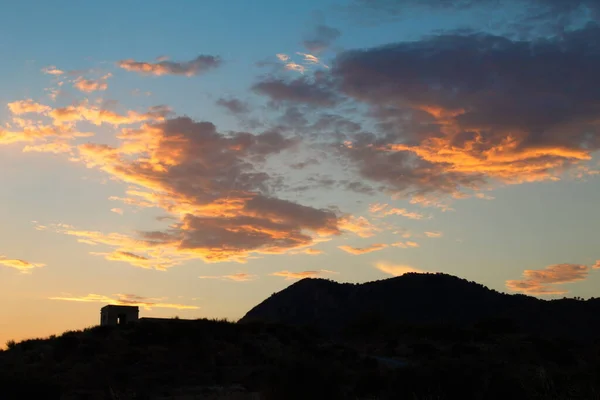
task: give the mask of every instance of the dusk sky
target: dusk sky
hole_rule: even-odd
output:
[[[304,277],[320,277],[343,282],[367,282],[415,271],[449,273],[507,293],[522,293],[549,299],[567,296],[594,297],[600,296],[600,158],[600,0],[352,0],[285,2],[276,0],[47,2],[25,0],[6,3],[0,28],[1,73],[0,114],[0,347],[8,340],[45,336],[99,324],[99,309],[106,304],[139,304],[141,316],[238,319],[261,300]]]

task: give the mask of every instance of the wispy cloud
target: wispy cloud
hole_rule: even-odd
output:
[[[366,218],[361,216],[357,217],[351,215],[343,217],[339,220],[339,226],[341,230],[351,232],[361,237],[366,238],[374,236],[379,229],[375,226]]]
[[[235,273],[235,274],[216,276],[199,276],[199,279],[211,279],[231,281],[240,282],[244,282],[251,281],[257,279],[257,276],[255,275],[250,274],[246,273]]]
[[[47,66],[42,69],[42,72],[46,74],[53,75],[58,76],[56,75],[61,75],[65,73],[64,71],[59,69],[54,66]]]
[[[344,251],[351,254],[358,255],[365,254],[377,251],[379,251],[387,247],[389,247],[385,244],[373,244],[369,246],[361,248],[345,245],[339,246],[337,247]]]
[[[424,219],[426,217],[422,214],[417,212],[411,212],[404,208],[396,208],[392,207],[387,204],[378,203],[370,204],[369,211],[373,214],[380,217],[393,215],[397,215],[416,220]]]
[[[387,274],[394,276],[400,276],[407,273],[424,273],[425,271],[415,268],[411,266],[391,263],[390,262],[380,261],[375,264],[375,268]]]
[[[420,247],[419,243],[412,241],[406,241],[404,242],[396,242],[392,244],[393,247],[408,248],[416,248]]]
[[[4,256],[0,256],[0,265],[10,268],[16,269],[22,273],[31,273],[33,269],[38,268],[44,267],[46,264],[38,263],[34,263],[20,259],[10,259]]]
[[[220,66],[222,62],[220,58],[212,55],[201,55],[190,61],[181,62],[167,61],[150,62],[136,61],[132,59],[122,60],[117,63],[119,67],[128,71],[138,73],[144,75],[160,76],[167,75],[178,75],[190,77],[201,74]]]
[[[16,115],[20,115],[30,113],[42,114],[46,114],[53,109],[50,106],[44,105],[36,102],[31,99],[27,99],[25,100],[21,100],[8,103],[7,107],[9,108],[10,112]]]
[[[272,276],[282,277],[288,280],[292,280],[308,278],[318,277],[329,274],[336,274],[338,273],[333,271],[327,270],[317,270],[297,272],[293,272],[285,270],[284,271],[280,271],[269,274]]]
[[[320,66],[329,69],[329,66],[325,64],[315,55],[307,53],[297,52],[295,54],[302,58],[298,62],[294,61],[291,56],[287,54],[281,53],[276,54],[277,59],[282,62],[286,70],[295,71],[303,74],[311,67],[316,66]]]
[[[306,249],[299,250],[297,251],[293,251],[289,253],[292,254],[297,254],[316,255],[320,255],[325,253],[321,250],[313,248],[308,248]]]
[[[107,303],[105,304],[119,305],[140,306],[148,310],[155,308],[164,308],[182,310],[195,310],[201,308],[197,306],[164,302],[166,298],[152,298],[129,294],[117,294],[113,297],[97,294],[89,294],[82,296],[74,296],[70,294],[64,294],[64,295],[48,298],[52,300],[56,300],[78,302]]]
[[[113,76],[110,73],[105,75],[98,79],[86,79],[82,77],[77,78],[74,82],[74,87],[79,90],[86,93],[91,93],[97,91],[103,91],[107,90],[108,86],[107,79]]]
[[[510,290],[533,295],[545,295],[564,294],[569,291],[556,286],[562,284],[571,283],[583,280],[588,277],[589,270],[588,266],[576,264],[558,264],[551,265],[541,270],[525,270],[523,273],[523,279],[519,280],[510,280],[506,281],[506,287]]]
[[[439,238],[443,236],[443,233],[439,231],[427,231],[423,233],[430,238]]]

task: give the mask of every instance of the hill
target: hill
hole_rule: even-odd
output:
[[[527,333],[589,339],[596,337],[600,324],[600,299],[581,300],[573,299],[544,300],[519,294],[510,295],[492,290],[480,284],[446,274],[425,274],[409,273],[398,277],[360,284],[340,283],[322,279],[304,279],[273,295],[249,311],[239,322],[258,321],[310,327],[329,333],[338,333],[352,326],[366,321],[390,324],[448,325],[463,327],[485,324],[502,323],[505,327]]]

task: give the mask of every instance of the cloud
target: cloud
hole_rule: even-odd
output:
[[[339,246],[337,247],[346,252],[354,255],[358,255],[365,254],[377,251],[382,250],[387,247],[389,247],[385,244],[373,244],[371,245],[363,248],[359,248],[346,245]]]
[[[307,248],[329,237],[342,234],[337,214],[332,211],[305,205],[271,196],[271,184],[277,184],[268,173],[257,169],[267,157],[281,153],[295,146],[296,142],[275,131],[253,134],[242,132],[219,133],[211,122],[196,122],[185,116],[160,122],[145,124],[138,128],[124,128],[119,135],[119,146],[111,146],[88,143],[78,146],[79,155],[76,161],[105,172],[115,181],[123,182],[135,190],[128,190],[127,196],[111,198],[142,207],[157,207],[166,211],[176,220],[163,230],[135,232],[131,234],[108,233],[71,229],[54,229],[63,234],[74,236],[86,243],[102,244],[112,248],[111,252],[95,252],[110,260],[127,262],[138,267],[164,269],[191,259],[202,259],[207,262],[237,261],[244,262],[253,254],[281,254]]]
[[[307,248],[309,249],[300,250],[296,252],[292,252],[292,254],[297,254],[316,255],[320,255],[325,253],[321,250],[313,248]]]
[[[9,103],[7,105],[11,113],[16,115],[20,115],[29,113],[44,114],[48,113],[52,108],[46,105],[39,104],[31,99],[27,99]]]
[[[33,144],[24,146],[22,150],[25,153],[29,152],[50,153],[56,154],[65,153],[71,153],[73,146],[66,140],[61,141],[58,139],[54,139],[54,141],[49,143]],[[0,139],[0,144],[2,142]]]
[[[238,282],[243,282],[255,280],[258,276],[245,273],[238,273],[234,274],[218,276],[199,276],[200,279],[209,279],[226,280]]]
[[[338,29],[324,25],[317,25],[314,30],[303,42],[304,47],[311,53],[320,53],[326,51],[331,45],[341,34],[341,33]]]
[[[302,56],[303,58],[302,62],[306,65],[310,66],[313,65],[317,66],[321,66],[328,69],[330,67],[329,66],[323,63],[320,58],[315,55],[307,53],[298,52],[295,54]]]
[[[594,269],[600,269],[600,260],[599,260],[591,267]]]
[[[425,218],[423,214],[416,212],[411,212],[403,208],[395,208],[391,207],[387,204],[376,203],[370,205],[369,210],[371,213],[381,217],[385,216],[396,215],[403,216],[407,218],[412,219],[419,220]]]
[[[250,111],[248,104],[238,99],[234,98],[228,99],[221,98],[216,102],[219,106],[223,107],[233,114],[244,114]]]
[[[429,37],[417,42],[404,42],[363,50],[353,50],[338,54],[331,70],[331,79],[340,96],[344,95],[367,106],[380,129],[378,134],[359,133],[340,143],[339,149],[362,177],[385,185],[388,192],[423,198],[438,196],[465,197],[464,191],[475,190],[494,182],[514,184],[559,179],[564,170],[589,162],[592,152],[600,148],[597,118],[597,105],[600,98],[600,79],[594,71],[600,67],[600,52],[591,39],[600,34],[600,25],[590,24],[583,28],[554,38],[528,42],[480,33],[463,35],[447,34]]]
[[[92,79],[87,79],[80,77],[76,79],[73,86],[77,89],[83,92],[87,93],[91,93],[97,91],[105,91],[108,87],[107,79],[113,75],[110,73],[96,80]]]
[[[364,217],[356,217],[351,215],[340,217],[338,225],[341,230],[351,232],[362,238],[366,238],[374,236],[379,229],[372,224]]]
[[[295,54],[303,58],[299,63],[295,62],[290,56],[286,54],[280,53],[276,55],[277,59],[281,62],[286,70],[299,72],[299,73],[303,74],[308,71],[311,67],[320,66],[329,69],[329,66],[325,64],[320,60],[318,56],[312,54],[300,52],[296,52]]]
[[[189,255],[179,253],[176,244],[160,243],[150,240],[144,240],[134,236],[115,232],[106,234],[96,231],[79,230],[72,226],[64,224],[54,224],[44,225],[36,224],[36,230],[51,231],[65,235],[75,237],[79,243],[95,247],[100,246],[105,246],[115,249],[110,252],[100,252],[98,251],[90,252],[90,255],[101,256],[110,261],[124,262],[137,267],[150,269],[163,270],[180,264],[190,259]]]
[[[285,270],[284,271],[280,271],[269,274],[271,276],[283,277],[287,280],[292,280],[308,278],[313,278],[322,276],[328,274],[337,274],[337,272],[326,270],[317,270],[297,272],[293,272]]]
[[[0,128],[0,145],[7,145],[22,142],[28,142],[22,152],[45,152],[57,154],[62,153],[73,154],[73,140],[78,138],[94,136],[93,132],[83,132],[77,129],[76,124],[80,122],[88,122],[98,126],[109,124],[115,127],[122,125],[129,125],[147,121],[162,121],[171,111],[167,106],[158,106],[152,107],[145,112],[139,112],[130,110],[123,114],[94,105],[90,105],[85,101],[70,106],[55,108],[34,101],[29,99],[9,103],[8,107],[12,115],[11,123],[6,124],[6,128]]]
[[[163,61],[159,61],[154,63],[146,62],[141,62],[130,59],[118,61],[117,65],[121,68],[131,72],[135,72],[144,75],[160,76],[165,75],[178,75],[190,77],[204,73],[221,65],[222,62],[220,58],[212,55],[201,55],[190,61],[183,62]]]
[[[397,242],[392,244],[391,246],[395,247],[406,248],[417,248],[421,246],[417,243],[412,241],[407,241],[405,242]]]
[[[60,124],[86,121],[98,126],[105,124],[116,126],[134,124],[147,121],[163,121],[171,112],[170,108],[162,105],[152,107],[147,111],[143,113],[131,110],[127,111],[124,115],[116,112],[96,106],[91,106],[86,103],[82,103],[84,104],[55,108],[47,114],[53,119],[54,124]]]
[[[124,214],[123,209],[119,208],[112,208],[110,211],[117,214],[122,215]]]
[[[390,263],[388,262],[380,261],[375,264],[375,268],[387,274],[394,276],[400,276],[407,273],[424,273],[425,271],[409,266]]]
[[[16,269],[22,273],[31,273],[33,269],[38,268],[44,267],[45,264],[29,262],[21,259],[10,259],[4,256],[0,256],[0,265],[10,268]]]
[[[540,295],[563,294],[569,292],[556,286],[556,285],[575,282],[583,280],[587,278],[590,269],[586,265],[570,264],[556,264],[549,266],[542,270],[524,270],[523,275],[524,279],[520,280],[510,280],[506,281],[506,287],[510,290],[533,295]]]
[[[124,262],[137,267],[149,269],[153,268],[159,270],[164,270],[167,265],[157,263],[157,259],[151,258],[133,253],[128,251],[119,250],[108,253],[96,252],[90,252],[90,254],[95,255],[104,256],[105,259],[111,261],[117,261]],[[96,243],[92,240],[88,239],[84,239],[79,241],[81,242],[93,245]]]
[[[56,68],[55,66],[48,66],[42,69],[42,71],[43,73],[56,76],[64,74],[64,71],[61,70]]]
[[[432,238],[439,238],[443,236],[443,233],[438,231],[428,231],[424,232],[427,237]]]
[[[287,81],[282,79],[270,79],[256,83],[252,88],[256,92],[266,96],[276,103],[298,103],[316,106],[332,106],[336,104],[337,99],[333,92],[316,82],[311,82],[304,78],[299,78],[291,81]]]
[[[294,62],[289,62],[285,64],[285,69],[292,71],[296,71],[302,74],[306,71],[306,67],[300,64],[298,64]]]
[[[140,306],[150,311],[153,308],[165,308],[181,310],[194,310],[199,309],[199,307],[190,305],[163,302],[166,298],[151,298],[130,294],[118,294],[113,297],[96,294],[90,294],[83,296],[73,296],[69,294],[66,294],[61,296],[51,297],[48,299],[55,300],[81,302],[103,303],[115,305]]]

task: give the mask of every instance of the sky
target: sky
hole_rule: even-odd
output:
[[[307,276],[346,282],[366,282],[414,272],[442,272],[475,281],[502,292],[521,293],[542,298],[598,297],[600,285],[600,254],[597,231],[600,224],[600,131],[600,0],[440,0],[216,1],[168,3],[161,1],[37,2],[25,1],[5,3],[6,17],[0,27],[0,103],[0,342],[51,335],[98,324],[100,308],[107,304],[139,305],[141,316],[238,319],[268,296]]]

